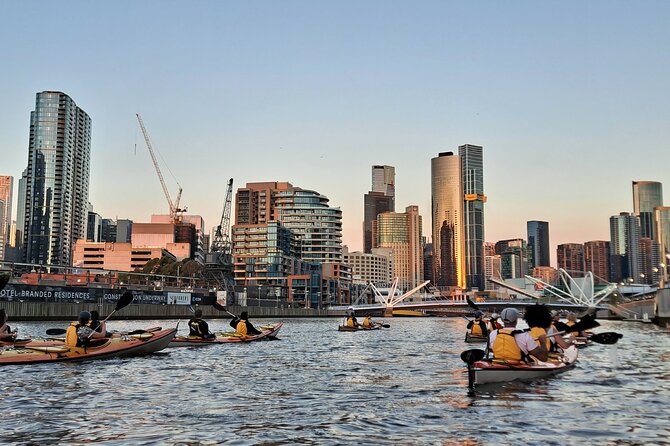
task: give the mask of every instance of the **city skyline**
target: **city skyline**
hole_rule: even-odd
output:
[[[362,250],[363,195],[369,190],[369,166],[380,164],[396,166],[396,208],[417,204],[422,215],[430,214],[430,158],[468,143],[485,147],[486,241],[525,237],[526,221],[538,220],[550,222],[552,266],[557,245],[609,239],[609,217],[633,210],[631,184],[634,180],[668,183],[669,152],[663,149],[670,138],[667,82],[670,72],[666,59],[659,56],[670,35],[664,21],[670,6],[662,2],[611,5],[603,2],[534,5],[531,1],[510,5],[425,2],[390,5],[379,2],[313,5],[306,3],[207,4],[208,17],[173,3],[157,9],[156,3],[99,5],[74,2],[61,5],[40,5],[41,15],[25,4],[6,4],[0,34],[10,45],[1,79],[7,89],[0,127],[1,175],[11,175],[17,184],[27,163],[29,117],[37,91],[56,90],[71,96],[92,118],[90,202],[102,217],[149,221],[151,214],[165,214],[168,208],[134,115],[141,112],[151,137],[184,190],[181,202],[210,226],[219,220],[229,176],[238,185],[256,181],[286,181],[324,194],[343,212],[343,241],[351,251]],[[78,19],[78,26],[56,36],[48,31],[50,21]],[[177,185],[162,165],[171,193],[176,196]],[[56,47],[69,49],[62,59],[49,57]],[[423,234],[431,235],[429,218],[423,219]],[[464,32],[458,23],[477,24]],[[115,29],[116,39],[108,38],[108,29]]]

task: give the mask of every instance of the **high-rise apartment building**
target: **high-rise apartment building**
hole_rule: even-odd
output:
[[[374,165],[372,168],[372,190],[364,195],[364,212],[363,235],[363,242],[364,252],[370,253],[372,248],[376,247],[376,225],[377,216],[384,212],[395,212],[395,168],[391,166],[379,165]]]
[[[485,255],[485,275],[486,279],[485,286],[485,290],[494,290],[498,288],[498,285],[491,281],[490,278],[500,279],[502,276],[501,271],[502,267],[501,260],[501,256],[493,253]]]
[[[659,247],[659,256],[660,260],[659,265],[659,270],[663,274],[658,278],[663,280],[663,282],[667,283],[670,270],[670,207],[666,206],[659,206],[654,209],[654,216],[656,231],[658,237]]]
[[[466,288],[484,289],[485,285],[484,258],[484,204],[487,198],[484,193],[483,170],[483,147],[474,145],[466,144],[459,146],[459,154],[461,161],[462,184],[464,196],[463,207],[463,219],[466,273]]]
[[[557,251],[557,260],[558,268],[566,270],[571,275],[584,272],[584,248],[582,244],[574,243],[558,244]]]
[[[548,222],[542,221],[527,221],[527,244],[528,252],[529,270],[539,266],[550,266],[549,224]]]
[[[0,197],[2,218],[0,218],[0,260],[5,259],[5,250],[9,243],[10,228],[12,220],[12,208],[13,186],[13,176],[8,176],[0,175]]]
[[[367,284],[371,282],[378,287],[390,287],[393,280],[393,261],[391,249],[379,248],[375,248],[372,253],[365,253],[360,251],[350,252],[345,246],[343,249],[343,262],[351,267],[352,282],[358,284]]]
[[[632,214],[626,212],[622,212],[617,216],[610,217],[610,280],[616,282],[627,281],[631,281],[635,282],[639,281],[641,271],[640,250],[640,221],[638,217]]]
[[[88,203],[91,132],[91,119],[67,94],[53,91],[45,91],[37,94],[35,110],[31,114],[28,164],[25,174],[25,200],[19,206],[23,207],[23,236],[24,258],[27,263],[70,265],[74,241],[86,238],[87,207]]]
[[[640,219],[640,237],[645,237],[654,240],[658,240],[656,233],[654,219],[654,208],[663,206],[662,185],[660,182],[648,181],[633,181],[632,184],[634,214]]]
[[[423,282],[423,256],[422,233],[422,219],[419,213],[418,206],[407,206],[405,213],[386,212],[378,215],[377,219],[378,235],[378,247],[392,250],[393,266],[393,276],[399,278],[398,287],[406,291],[410,290]]]
[[[501,256],[502,274],[502,279],[521,278],[528,274],[528,264],[527,245],[525,240],[519,238],[513,239],[502,240],[495,243],[495,253]]]
[[[609,241],[596,240],[594,241],[588,241],[584,243],[584,257],[585,271],[590,271],[594,274],[594,279],[600,282],[605,282],[609,281],[610,267],[610,245]]]
[[[459,156],[449,152],[441,152],[439,156],[431,159],[431,178],[433,249],[433,276],[435,285],[440,288],[451,287],[466,289],[465,245],[463,221],[463,189],[461,177],[461,161]]]

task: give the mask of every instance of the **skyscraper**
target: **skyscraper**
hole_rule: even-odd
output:
[[[433,254],[434,283],[438,287],[454,287],[462,289],[466,288],[465,246],[464,239],[463,214],[463,188],[461,180],[461,161],[459,156],[449,152],[442,152],[436,157],[431,159],[431,186],[432,206]]]
[[[375,247],[376,235],[376,228],[375,227],[377,216],[384,212],[395,212],[395,168],[391,166],[381,165],[372,165],[372,190],[364,195],[364,217],[363,230],[364,234],[363,245],[365,253],[370,253],[371,249]]]
[[[657,206],[654,210],[655,225],[660,247],[660,256],[659,269],[662,274],[660,278],[666,283],[668,280],[668,273],[670,270],[670,207],[666,206]]]
[[[577,272],[582,273],[584,272],[584,247],[582,244],[574,243],[567,243],[565,244],[558,245],[557,250],[557,260],[558,268],[566,270],[571,275]]]
[[[25,188],[25,201],[20,204],[23,208],[23,234],[24,258],[27,263],[70,265],[75,240],[86,238],[87,207],[88,203],[91,132],[91,119],[69,96],[61,92],[45,91],[37,94],[35,110],[31,114],[29,149]]]
[[[464,197],[463,218],[465,253],[466,277],[466,287],[471,288],[477,288],[481,290],[485,288],[484,253],[483,248],[485,236],[484,231],[484,204],[486,200],[484,193],[483,170],[483,147],[474,145],[466,144],[459,146],[459,154],[461,161],[462,182]]]
[[[640,222],[638,217],[626,212],[622,212],[617,216],[610,217],[610,280],[617,282],[632,279],[632,281],[638,281],[640,276]]]
[[[646,181],[632,181],[634,214],[640,218],[640,237],[646,237],[654,240],[658,240],[656,233],[654,221],[654,207],[663,206],[662,185],[660,182]]]
[[[380,248],[387,248],[391,249],[393,261],[393,275],[399,278],[398,286],[406,291],[419,285],[423,280],[422,218],[419,214],[418,206],[407,206],[405,213],[386,212],[378,215],[377,221],[378,231],[378,244]]]
[[[9,176],[0,176],[0,200],[2,203],[2,209],[0,210],[2,213],[2,218],[0,218],[0,260],[5,259],[5,250],[8,245],[9,239],[9,230],[12,220],[12,207],[13,185],[13,177]]]
[[[548,222],[542,221],[527,221],[527,247],[529,255],[529,270],[539,266],[550,266],[550,259],[549,230],[549,226]]]
[[[584,243],[584,255],[585,271],[591,271],[593,274],[595,279],[602,281],[609,281],[610,262],[609,249],[610,242],[606,241],[597,240],[595,241],[588,241]]]

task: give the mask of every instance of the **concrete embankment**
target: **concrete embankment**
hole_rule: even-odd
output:
[[[114,310],[115,305],[110,303],[69,303],[0,301],[0,308],[4,308],[10,320],[16,321],[25,320],[74,320],[81,311],[97,310],[103,318]],[[132,320],[149,319],[189,319],[192,315],[188,307],[184,305],[168,305],[132,304],[115,313],[111,318]],[[246,310],[251,318],[287,318],[310,317],[343,317],[342,311],[297,308],[247,307],[232,305],[225,308],[232,313],[237,315]],[[210,305],[193,306],[202,309],[204,319],[229,319],[232,317],[224,311],[218,311]]]

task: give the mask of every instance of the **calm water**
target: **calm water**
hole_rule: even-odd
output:
[[[556,377],[527,384],[514,383],[480,389],[474,397],[468,396],[466,370],[458,355],[465,349],[478,346],[462,342],[466,322],[461,319],[433,318],[398,318],[385,320],[392,328],[360,333],[338,333],[338,319],[287,319],[277,341],[171,349],[143,358],[115,359],[82,363],[3,367],[0,388],[2,415],[0,444],[33,445],[66,444],[106,444],[207,445],[211,444],[320,445],[365,443],[370,444],[558,444],[670,444],[670,335],[652,325],[604,321],[596,331],[619,331],[625,335],[616,346],[594,345],[582,351],[576,368]],[[108,329],[128,329],[175,325],[176,321],[112,321]],[[22,336],[43,334],[45,329],[60,323],[16,323]],[[210,321],[213,328],[226,329],[226,321]],[[255,320],[257,325],[273,320]]]

